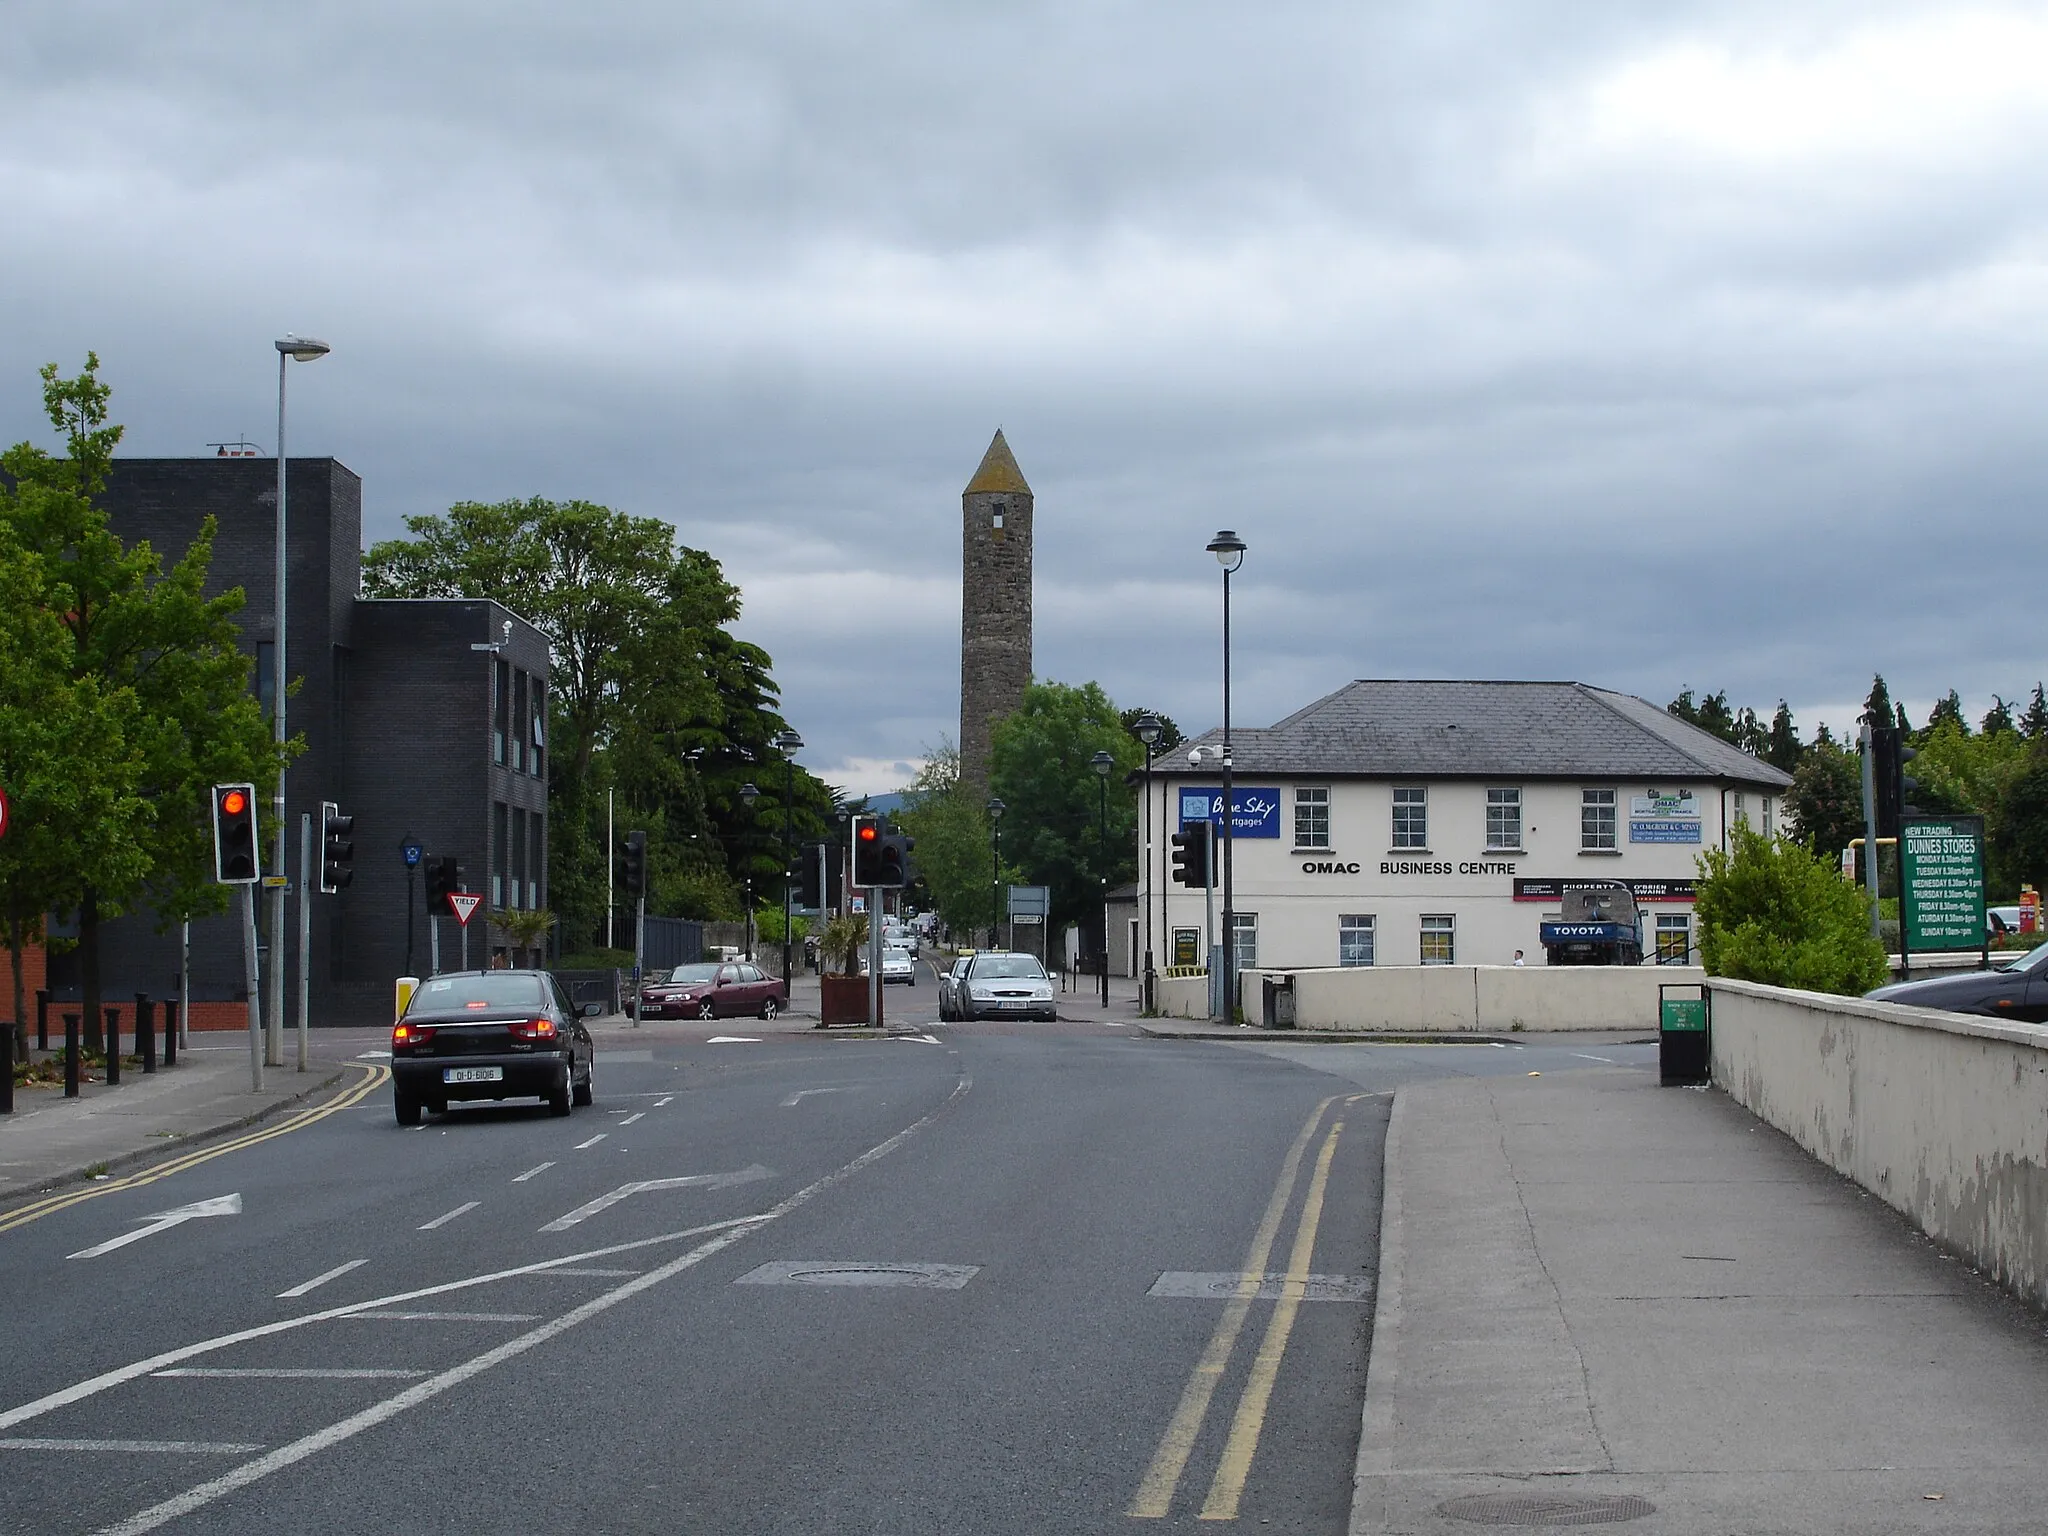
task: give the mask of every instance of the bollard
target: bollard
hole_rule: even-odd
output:
[[[141,1070],[146,1075],[153,1075],[157,1069],[156,1047],[152,1003],[148,994],[138,992],[135,996],[135,1017],[134,1032],[141,1061]]]
[[[65,1034],[65,1066],[64,1097],[77,1098],[80,1093],[80,1072],[79,1063],[81,1043],[80,1034],[82,1014],[67,1012],[62,1015]]]
[[[49,1039],[48,1020],[51,995],[48,989],[39,989],[35,992],[37,1019],[37,1050],[47,1052],[49,1049]]]
[[[179,1016],[179,1007],[176,999],[167,999],[163,1005],[164,1027],[163,1063],[167,1067],[175,1066],[177,1059],[177,1040]]]
[[[4,1033],[4,1046],[0,1049],[0,1071],[0,1114],[11,1113],[14,1107],[13,1050],[16,1026],[11,1022],[0,1026],[0,1033]]]
[[[119,1006],[102,1006],[102,1012],[106,1050],[106,1067],[104,1080],[108,1086],[117,1086],[120,1081],[121,1060],[119,1022]]]

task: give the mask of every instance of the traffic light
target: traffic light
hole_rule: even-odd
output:
[[[808,909],[823,909],[837,904],[844,864],[844,851],[837,843],[815,842],[804,845],[799,851],[798,886],[798,905]]]
[[[876,818],[868,816],[855,817],[852,824],[853,870],[852,883],[855,888],[871,889],[885,883],[879,858],[881,833]]]
[[[914,838],[889,831],[878,838],[876,850],[876,870],[878,878],[872,883],[878,887],[903,888],[912,883],[910,851],[914,846]]]
[[[1896,727],[1877,727],[1872,729],[1873,773],[1877,830],[1880,838],[1898,838],[1902,816],[1918,814],[1918,807],[1908,802],[1907,795],[1919,786],[1919,781],[1904,772],[1904,765],[1918,755],[1916,750],[1905,743],[1904,733]]]
[[[222,883],[254,884],[261,878],[261,863],[253,784],[214,785],[212,796],[216,880]]]
[[[1213,824],[1203,821],[1188,824],[1172,836],[1172,870],[1174,880],[1185,887],[1206,888],[1210,882],[1210,855]]]
[[[632,831],[627,834],[622,850],[621,867],[621,883],[628,899],[638,901],[647,895],[647,834],[643,831]]]
[[[341,814],[335,802],[323,802],[321,809],[323,844],[319,891],[329,895],[349,886],[353,878],[353,816]]]
[[[425,861],[425,888],[427,905],[430,912],[446,904],[447,898],[462,890],[462,869],[455,855],[444,855]]]

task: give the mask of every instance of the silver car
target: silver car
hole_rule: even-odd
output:
[[[973,958],[971,953],[955,959],[950,966],[940,973],[938,987],[938,1018],[948,1022],[958,1020],[961,1016],[957,1000],[960,985]]]
[[[1023,953],[992,952],[974,955],[956,977],[953,996],[958,1016],[965,1020],[1002,1017],[1024,1017],[1050,1021],[1057,1019],[1056,1003],[1050,978],[1036,956]]]

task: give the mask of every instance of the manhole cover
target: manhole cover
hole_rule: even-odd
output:
[[[978,1266],[913,1263],[880,1263],[813,1261],[771,1261],[743,1275],[736,1283],[746,1284],[923,1288],[938,1289],[960,1289],[978,1272]]]
[[[1475,1523],[1508,1526],[1580,1526],[1623,1522],[1654,1514],[1655,1506],[1645,1498],[1630,1495],[1529,1493],[1514,1492],[1461,1497],[1439,1504],[1437,1512],[1448,1517]]]

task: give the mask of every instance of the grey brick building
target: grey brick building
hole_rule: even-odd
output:
[[[355,880],[344,892],[312,896],[310,1018],[316,1026],[388,1021],[394,977],[427,967],[430,944],[421,888],[401,856],[407,840],[462,860],[466,886],[486,899],[468,934],[471,965],[487,964],[494,947],[487,911],[547,905],[546,722],[549,640],[534,624],[488,600],[361,600],[361,481],[333,458],[291,459],[288,470],[287,673],[303,681],[288,706],[288,729],[307,743],[286,774],[288,841],[293,882],[285,942],[287,1025],[296,991],[300,814],[313,814],[329,799],[354,816]],[[273,623],[275,467],[273,458],[118,459],[103,499],[115,533],[130,545],[145,539],[169,565],[184,554],[208,514],[218,519],[208,590],[244,589],[249,603],[239,618],[244,645],[260,663],[254,685],[269,709]],[[158,934],[153,914],[137,913],[108,924],[103,941],[104,987],[113,1001],[135,991],[168,996],[178,967],[177,933]],[[191,987],[195,1002],[243,997],[240,928],[227,916],[192,924]],[[443,917],[443,968],[454,968],[460,955],[458,926]],[[70,981],[65,956],[54,956],[52,985]]]
[[[978,801],[988,790],[992,722],[1018,710],[1032,676],[1032,560],[1033,494],[999,429],[962,495],[963,557],[961,668],[960,779]]]

